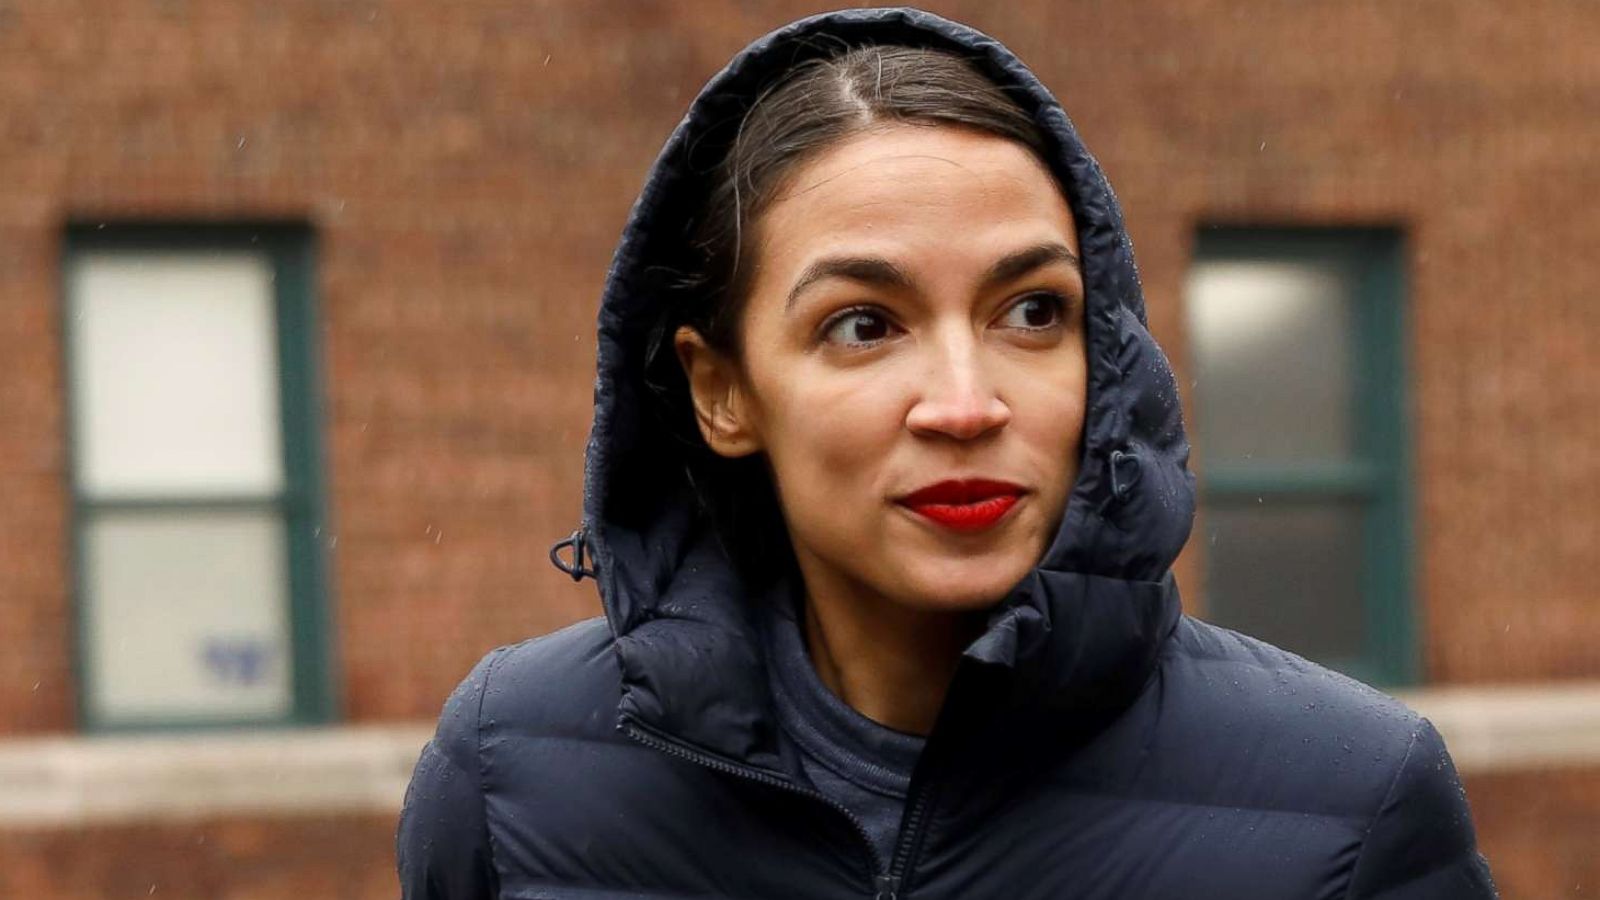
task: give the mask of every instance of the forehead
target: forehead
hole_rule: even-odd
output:
[[[992,250],[994,244],[1057,239],[1076,250],[1077,242],[1071,212],[1054,178],[1025,145],[965,127],[898,124],[852,136],[798,167],[790,174],[761,218],[761,247],[772,265],[801,264],[814,252],[869,241],[893,245],[905,253],[945,253],[958,247]]]

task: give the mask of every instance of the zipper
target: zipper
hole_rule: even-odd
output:
[[[879,891],[874,900],[898,900],[901,887],[911,863],[920,847],[926,813],[931,803],[932,792],[927,785],[922,785],[912,792],[905,814],[887,875],[880,877]]]
[[[693,748],[657,732],[630,717],[624,717],[622,728],[627,735],[640,743],[713,769],[811,798],[835,810],[847,819],[858,833],[867,852],[868,870],[873,889],[870,895],[874,900],[902,900],[905,878],[921,848],[928,812],[935,793],[926,777],[920,782],[914,777],[893,855],[886,871],[875,844],[858,817],[845,807],[825,795],[797,784],[786,778],[747,766],[738,764]],[[952,680],[947,706],[955,702],[956,685],[964,682],[958,677]],[[919,763],[919,770],[927,768]]]
[[[875,900],[898,900],[899,876],[884,873],[879,853],[861,820],[847,808],[821,793],[804,787],[785,778],[750,767],[736,764],[705,752],[693,749],[678,741],[665,737],[632,718],[623,718],[623,732],[639,743],[712,769],[813,799],[840,813],[855,829],[866,851],[867,871],[875,890],[871,895]]]
[[[935,735],[955,727],[959,732],[968,726],[962,721],[964,694],[970,692],[973,676],[961,677],[970,664],[963,658],[947,691],[944,710],[929,737],[910,788],[908,802],[887,874],[879,877],[879,889],[874,900],[900,900],[905,880],[921,850],[929,811],[933,804],[936,783],[930,775],[943,760],[928,755],[935,748],[945,749],[945,742],[935,743]]]

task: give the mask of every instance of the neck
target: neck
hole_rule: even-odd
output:
[[[983,612],[915,610],[881,597],[844,596],[840,593],[812,591],[808,585],[803,624],[809,657],[823,684],[858,712],[883,725],[903,732],[927,735],[933,728],[964,648],[982,631]]]

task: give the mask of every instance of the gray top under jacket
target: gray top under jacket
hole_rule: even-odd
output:
[[[766,626],[767,660],[778,722],[798,747],[804,773],[818,791],[846,809],[859,820],[886,864],[893,854],[913,770],[925,742],[922,736],[902,732],[875,722],[847,704],[822,682],[809,657],[801,624],[802,601],[793,590],[781,590],[769,599]]]

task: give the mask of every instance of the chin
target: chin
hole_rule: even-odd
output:
[[[1013,522],[1009,531],[977,536],[980,543],[963,547],[946,541],[931,541],[921,532],[902,540],[886,541],[876,547],[881,559],[893,560],[892,566],[870,579],[886,586],[885,596],[893,597],[899,606],[922,611],[970,612],[988,609],[1002,601],[1030,573],[1046,548],[1030,522]]]
[[[1013,574],[1008,566],[998,570],[996,566],[978,561],[964,561],[959,568],[969,571],[946,571],[944,577],[908,579],[905,586],[911,590],[901,596],[904,605],[923,611],[968,612],[990,608],[1004,599],[1010,591],[1028,572],[1024,567]],[[929,567],[928,571],[935,571],[940,567]]]

